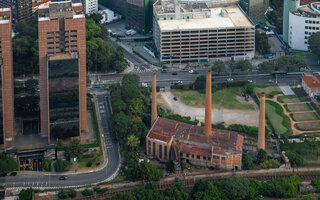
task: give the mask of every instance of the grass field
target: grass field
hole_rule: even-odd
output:
[[[294,121],[302,121],[313,120],[317,120],[319,119],[317,115],[313,112],[305,112],[307,113],[303,113],[291,114],[290,115]]]
[[[238,109],[247,110],[253,110],[254,106],[251,104],[244,104],[235,99],[236,95],[241,95],[241,92],[244,90],[240,87],[232,87],[214,92],[213,95],[212,99],[214,108]],[[183,103],[190,106],[195,107],[204,107],[205,105],[205,94],[196,91],[188,90],[189,91],[183,90],[171,90],[172,94],[176,97]]]
[[[316,130],[320,130],[320,122],[308,122],[306,123],[300,123],[296,124],[296,128],[303,131],[309,131]]]
[[[308,111],[312,110],[312,109],[309,104],[286,104],[285,107],[288,112],[295,112],[304,111]]]
[[[277,86],[256,86],[254,87],[254,91],[256,94],[260,94],[261,92],[265,92],[266,94],[267,95],[274,94],[272,95],[277,94],[282,94],[282,93],[279,87]]]
[[[272,105],[269,101],[266,101],[266,114],[268,118],[269,119],[271,124],[274,129],[276,134],[279,135],[287,134],[288,130],[283,124],[283,117],[276,112],[276,107]]]
[[[299,103],[300,101],[300,100],[297,96],[293,95],[291,96],[282,96],[278,97],[278,98],[277,100],[282,103]]]

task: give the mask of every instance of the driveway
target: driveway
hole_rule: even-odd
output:
[[[251,126],[258,126],[259,112],[258,110],[238,110],[226,109],[220,108],[222,109],[217,109],[213,108],[212,111],[212,122],[215,123],[219,123],[223,122],[227,124],[241,124]],[[167,107],[174,113],[184,116],[190,116],[193,121],[196,118],[201,120],[204,121],[205,112],[205,108],[197,108],[186,105],[179,101],[179,98],[176,102],[173,98],[174,96],[170,93],[172,92],[161,92],[161,96]]]

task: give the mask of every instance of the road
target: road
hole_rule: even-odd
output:
[[[0,178],[0,185],[5,185],[5,187],[17,187],[15,188],[24,187],[37,187],[48,188],[61,187],[76,186],[92,184],[105,181],[115,174],[119,166],[120,162],[120,156],[118,147],[118,143],[114,139],[114,135],[110,133],[110,117],[111,113],[108,101],[108,95],[105,93],[100,93],[96,92],[97,101],[99,113],[98,117],[102,130],[103,137],[107,147],[108,161],[107,166],[100,171],[84,173],[75,173],[67,175],[67,180],[59,180],[59,177],[63,174],[52,174],[44,172],[19,172],[17,176],[9,176]]]
[[[301,73],[289,73],[283,76],[274,77],[270,74],[255,74],[243,75],[221,76],[213,76],[213,82],[226,82],[228,78],[232,78],[235,81],[246,80],[250,80],[257,84],[285,84],[296,85],[301,82]],[[205,75],[206,71],[207,70],[203,69],[198,71],[199,74],[192,74],[185,71],[177,71],[177,75],[173,75],[172,72],[168,72],[164,73],[160,72],[156,72],[157,76],[157,85],[165,87],[172,85],[173,82],[180,81],[184,84],[189,84],[194,82],[199,75]],[[114,83],[119,83],[124,75],[122,74],[90,74],[89,77],[92,82],[94,82],[98,79],[100,83],[108,85]],[[148,83],[150,85],[152,82],[152,72],[137,73],[140,77],[140,82]]]

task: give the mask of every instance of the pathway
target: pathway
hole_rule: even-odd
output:
[[[283,103],[278,101],[278,97],[281,96],[283,96],[283,94],[278,94],[271,98],[266,98],[266,100],[269,100],[277,103],[281,106],[283,110],[285,115],[288,116],[291,122],[291,125],[292,135],[298,135],[306,133],[319,132],[320,132],[320,129],[318,130],[303,131],[299,130],[296,128],[296,124],[301,123],[318,122],[320,122],[320,120],[313,120],[299,121],[295,121],[291,118],[290,114],[298,114],[302,113],[315,112],[314,110],[308,111],[302,111],[288,112],[284,106],[285,104],[289,105],[293,105],[310,103],[310,101],[302,102],[297,102]]]

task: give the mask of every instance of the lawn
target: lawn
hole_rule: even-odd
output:
[[[320,122],[308,122],[306,123],[300,123],[296,124],[296,128],[303,131],[309,131],[316,130],[320,130]]]
[[[294,114],[290,114],[291,118],[295,121],[302,121],[313,120],[317,120],[319,119],[317,115],[316,116],[315,112],[307,112],[305,113],[300,113]]]
[[[291,96],[282,96],[278,97],[278,98],[277,100],[282,103],[297,103],[301,102],[299,98],[297,96],[293,95]]]
[[[277,86],[256,86],[254,87],[254,91],[256,94],[260,94],[261,92],[265,92],[267,96],[268,95],[282,94],[282,93],[279,87]]]
[[[251,104],[245,104],[240,102],[234,98],[238,95],[242,95],[241,94],[243,90],[241,87],[232,87],[227,89],[219,90],[214,92],[212,97],[213,107],[215,108],[236,109],[249,110],[253,110],[254,106]],[[205,105],[205,94],[196,91],[190,90],[171,90],[172,94],[176,97],[183,103],[190,106],[195,107],[204,107]]]
[[[292,54],[295,55],[303,57],[308,58],[318,59],[317,55],[314,54],[310,52],[298,51],[292,51]]]
[[[276,107],[272,104],[275,103],[267,100],[266,103],[266,114],[273,128],[274,128],[275,134],[280,135],[288,134],[289,130],[288,129],[284,124],[284,116],[282,116],[276,111]],[[283,110],[282,111],[283,113]]]
[[[284,105],[287,111],[290,112],[308,111],[312,110],[312,109],[309,104],[305,103],[307,104],[286,104]]]

